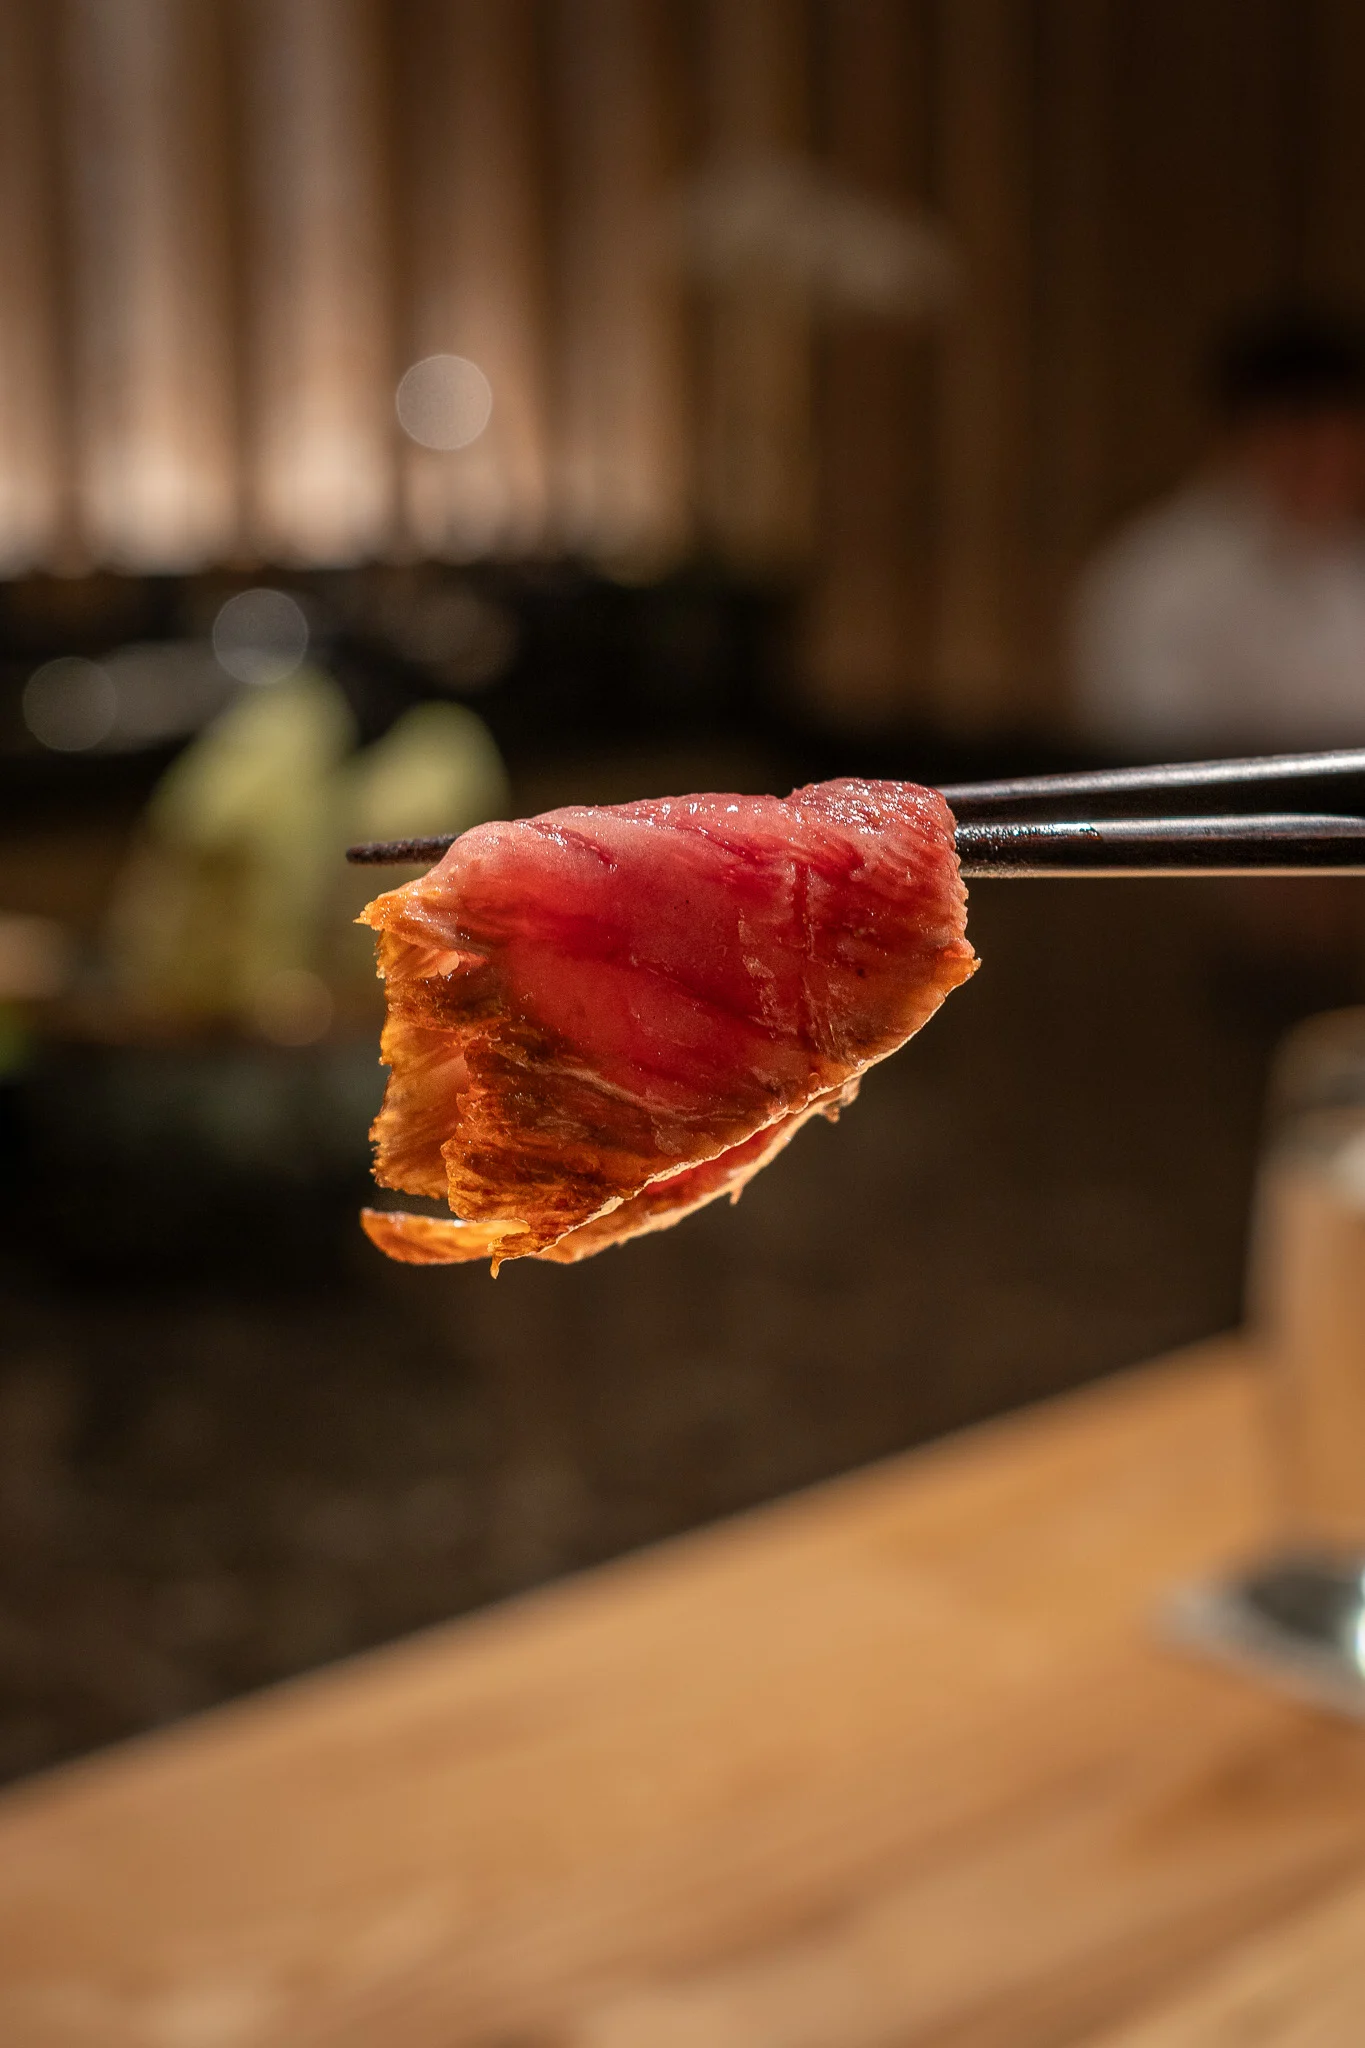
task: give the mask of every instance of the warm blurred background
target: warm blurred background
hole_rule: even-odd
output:
[[[1203,470],[1220,434],[1200,368],[1231,326],[1266,309],[1317,309],[1257,374],[1273,415],[1359,430],[1365,375],[1351,320],[1365,313],[1365,12],[1349,0],[0,0],[0,1773],[13,1775],[668,1533],[1235,1321],[1265,1066],[1287,1023],[1361,991],[1357,917],[1329,884],[1301,883],[1287,912],[1214,884],[980,884],[972,908],[983,973],[838,1127],[808,1132],[743,1201],[583,1267],[424,1272],[387,1266],[360,1236],[379,1009],[345,843],[564,803],[871,771],[930,780],[1094,757],[1071,620],[1087,559],[1134,515]],[[1365,481],[1343,456],[1337,502],[1304,516],[1347,618],[1365,582],[1357,534]],[[1341,627],[1347,706],[1330,736],[1365,741],[1365,641]]]

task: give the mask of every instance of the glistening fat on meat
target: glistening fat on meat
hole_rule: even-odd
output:
[[[845,780],[804,787],[785,799],[710,794],[598,808],[574,807],[466,832],[428,874],[374,900],[363,916],[376,930],[388,1011],[380,1055],[392,1072],[373,1135],[376,1179],[388,1189],[448,1201],[452,1217],[365,1210],[365,1230],[389,1256],[421,1264],[529,1256],[568,1263],[676,1220],[724,1193],[734,1197],[814,1113],[833,1117],[854,1098],[862,1071],[901,1046],[975,968],[949,810],[937,793],[910,784]]]

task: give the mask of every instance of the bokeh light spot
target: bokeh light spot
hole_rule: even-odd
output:
[[[111,735],[117,715],[117,693],[108,672],[93,662],[74,657],[61,657],[43,664],[28,680],[22,698],[23,717],[30,733],[44,746],[54,751],[73,752],[94,748]]]
[[[0,1002],[50,999],[61,994],[70,981],[73,964],[72,945],[64,928],[51,919],[30,915],[0,913]]]
[[[295,1047],[309,1045],[324,1037],[333,1020],[333,1002],[327,986],[317,975],[302,969],[283,969],[269,976],[256,991],[252,1005],[253,1021],[262,1036],[276,1044]]]
[[[483,433],[492,414],[493,396],[489,380],[477,364],[456,354],[434,354],[411,365],[397,386],[396,405],[399,422],[408,436],[426,448],[451,452],[469,445]]]
[[[213,650],[221,666],[238,681],[257,686],[273,684],[292,674],[302,663],[309,644],[309,623],[299,603],[288,593],[262,586],[238,593],[223,604],[214,621],[212,633]]]

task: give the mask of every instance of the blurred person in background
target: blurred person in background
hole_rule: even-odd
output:
[[[1365,334],[1343,320],[1288,311],[1258,320],[1231,334],[1209,367],[1217,431],[1206,465],[1165,502],[1142,516],[1102,552],[1081,580],[1074,615],[1074,652],[1081,718],[1089,738],[1112,754],[1138,759],[1192,758],[1365,745]],[[1207,918],[1211,992],[1231,1019],[1275,1018],[1279,1024],[1365,995],[1365,899],[1354,880],[1210,881],[1199,900]]]
[[[1081,717],[1088,736],[1112,752],[1151,759],[1365,744],[1365,334],[1343,320],[1285,311],[1258,320],[1231,334],[1211,364],[1210,389],[1219,429],[1208,463],[1167,501],[1144,514],[1103,551],[1082,578],[1074,611],[1074,659]]]

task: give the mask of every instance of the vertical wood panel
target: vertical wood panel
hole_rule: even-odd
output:
[[[1306,290],[1365,316],[1365,117],[1365,9],[1358,0],[1317,0],[1302,8],[1306,77],[1302,113],[1304,128],[1304,173],[1302,281]]]
[[[78,505],[86,540],[97,558],[117,564],[173,570],[231,547],[236,513],[219,24],[214,0],[63,0],[63,73],[66,92],[65,146],[72,196],[71,237]]]
[[[1030,669],[1035,691],[1019,707],[1046,721],[1064,712],[1069,596],[1076,576],[1104,526],[1113,386],[1109,371],[1109,320],[1112,295],[1110,116],[1114,9],[1121,0],[1043,0],[1040,16],[1037,146],[1037,195],[1033,295],[1035,365],[1028,520],[1032,566],[1023,597],[1032,610],[1020,629],[1037,656]]]
[[[476,361],[492,382],[495,406],[487,431],[469,448],[443,455],[412,447],[403,455],[407,519],[413,540],[423,552],[461,557],[493,549],[511,553],[540,546],[548,513],[546,259],[539,159],[542,121],[533,0],[420,0],[397,10],[403,53],[405,183],[411,236],[410,311],[404,335],[410,358],[451,351]]]
[[[396,440],[384,122],[383,12],[376,0],[242,0],[247,128],[246,269],[249,310],[250,451],[254,540],[268,556],[338,564],[392,547]]]
[[[562,119],[561,305],[562,337],[560,522],[564,542],[643,572],[675,557],[689,538],[691,410],[681,293],[665,254],[664,206],[680,168],[680,67],[667,0],[558,0],[556,53]]]
[[[1285,0],[1124,0],[1113,51],[1113,119],[1109,137],[1113,184],[1114,297],[1107,350],[1114,389],[1113,437],[1105,481],[1111,519],[1164,489],[1199,455],[1207,434],[1198,375],[1207,347],[1229,319],[1294,285],[1294,139],[1290,131],[1292,94],[1288,94]]]
[[[762,574],[790,570],[807,559],[812,537],[813,485],[811,342],[808,312],[800,293],[769,278],[729,279],[715,287],[706,313],[706,398],[701,498],[706,535],[723,557]],[[734,168],[797,154],[807,145],[808,113],[806,11],[792,0],[709,0],[705,10],[705,122],[711,163]]]
[[[887,319],[836,317],[824,341],[818,420],[821,463],[815,583],[806,637],[809,682],[818,705],[844,721],[883,724],[919,707],[927,666],[927,609],[932,578],[932,483],[928,409],[931,342]],[[909,0],[865,0],[850,9],[835,2],[825,12],[824,82],[827,149],[833,170],[852,187],[895,203],[923,199],[928,172],[927,9]]]
[[[938,12],[939,71],[940,199],[961,251],[965,275],[963,298],[945,341],[940,400],[939,604],[935,666],[939,709],[948,723],[967,727],[1010,716],[1027,660],[1020,597],[1025,572],[1029,386],[1029,313],[1032,212],[1032,11],[1026,0],[943,0]]]
[[[13,574],[57,557],[62,552],[65,454],[59,416],[63,348],[53,244],[55,221],[55,108],[43,0],[10,0],[0,8],[0,574]]]

